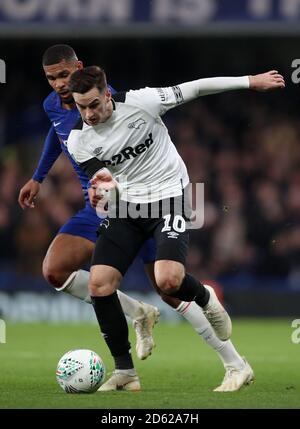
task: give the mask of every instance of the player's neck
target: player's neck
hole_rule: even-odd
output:
[[[112,116],[114,108],[113,109],[113,105],[112,100],[108,105],[106,119],[105,119],[106,121]]]
[[[75,102],[73,103],[64,103],[62,102],[61,104],[62,108],[66,109],[67,110],[73,110],[76,106]]]

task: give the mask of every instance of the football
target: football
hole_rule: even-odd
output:
[[[56,378],[58,383],[66,393],[93,393],[98,389],[104,380],[105,376],[105,367],[101,358],[93,351],[85,349],[79,349],[75,350],[71,350],[62,356],[58,363],[56,371]]]

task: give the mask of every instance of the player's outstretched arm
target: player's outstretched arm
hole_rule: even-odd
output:
[[[199,97],[209,95],[236,90],[249,89],[259,91],[267,91],[285,88],[284,78],[275,70],[264,73],[255,75],[232,77],[223,77],[203,78],[179,84],[171,87],[155,88],[146,88],[136,91],[130,91],[127,97],[131,102],[137,106],[147,109],[149,113],[155,116],[165,114],[168,110],[195,99]]]
[[[276,70],[273,70],[262,74],[237,77],[220,77],[200,79],[195,81],[183,83],[177,86],[181,89],[183,101],[187,101],[203,96],[229,91],[243,89],[250,89],[258,91],[266,91],[285,88],[285,84],[283,76],[279,74]]]

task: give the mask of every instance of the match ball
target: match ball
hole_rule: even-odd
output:
[[[56,371],[56,378],[58,383],[66,393],[92,393],[98,390],[98,389],[104,380],[105,376],[105,367],[101,358],[93,351],[85,349],[79,349],[70,351],[63,355],[61,359],[59,360]]]

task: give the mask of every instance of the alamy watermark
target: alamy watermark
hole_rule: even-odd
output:
[[[300,81],[300,59],[294,59],[292,62],[291,67],[294,68],[294,71],[292,72],[291,79],[294,84],[298,84]]]
[[[2,59],[0,59],[0,83],[6,83],[6,64],[4,60]]]
[[[300,319],[294,319],[292,322],[291,327],[295,329],[292,333],[291,337],[291,341],[295,344],[299,344],[300,342]]]
[[[6,343],[6,324],[4,320],[0,319],[0,344],[2,344]]]
[[[98,195],[101,195],[101,199],[98,203],[96,210],[99,217],[104,217],[124,219],[126,218],[135,219],[139,218],[148,219],[152,219],[163,218],[165,222],[163,232],[168,231],[183,232],[187,229],[199,229],[203,227],[204,223],[204,183],[189,184],[181,191],[182,195],[178,195],[178,190],[174,191],[167,190],[161,191],[166,186],[150,186],[144,185],[136,187],[134,195],[130,194],[130,188],[122,178],[122,192],[116,188],[107,191],[102,188],[97,190]],[[153,201],[148,203],[137,203],[138,200]],[[168,193],[168,198],[163,195]],[[131,202],[132,198],[136,202]]]

